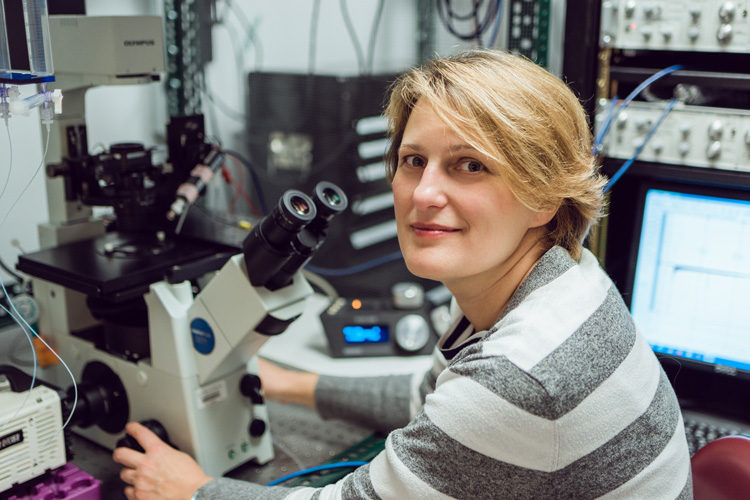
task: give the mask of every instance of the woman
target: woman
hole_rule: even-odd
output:
[[[122,473],[128,498],[183,498],[303,498],[461,499],[466,498],[692,498],[692,489],[688,454],[680,411],[673,392],[649,346],[637,332],[619,293],[581,242],[601,211],[603,179],[596,173],[587,119],[576,97],[560,80],[527,60],[506,53],[475,51],[432,61],[403,75],[393,87],[386,112],[393,140],[386,157],[393,190],[399,242],[408,268],[417,276],[442,281],[455,297],[456,323],[439,341],[434,368],[424,377],[399,376],[351,379],[290,372],[263,362],[261,376],[267,398],[307,404],[326,418],[345,418],[390,432],[384,452],[334,485],[320,489],[267,488],[224,478],[209,479],[193,463],[179,468],[190,470],[180,492],[159,481],[176,472],[161,470],[189,457],[178,456],[137,424],[127,429],[146,445],[147,454],[117,449],[115,459],[126,466]],[[164,496],[146,494],[161,487]]]

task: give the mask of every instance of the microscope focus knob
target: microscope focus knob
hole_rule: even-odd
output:
[[[248,432],[250,436],[256,438],[261,436],[265,433],[266,429],[266,425],[265,421],[256,418],[251,421],[248,427]]]
[[[250,399],[253,404],[263,404],[264,400],[261,390],[261,380],[257,375],[249,374],[244,375],[240,381],[240,390],[241,394]]]
[[[178,449],[169,439],[169,436],[164,426],[157,420],[151,419],[139,422],[145,427],[157,435],[160,439],[173,448]],[[125,447],[133,449],[142,453],[145,452],[142,446],[130,435],[125,435],[124,437],[117,441],[116,447]]]

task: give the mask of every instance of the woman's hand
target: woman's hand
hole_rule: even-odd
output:
[[[315,410],[315,402],[314,397],[315,387],[319,378],[317,374],[293,371],[284,369],[259,357],[258,362],[259,375],[263,392],[266,398],[284,403],[292,403],[304,405]]]
[[[117,448],[113,453],[113,459],[124,466],[120,473],[121,479],[129,485],[123,490],[128,500],[189,500],[194,493],[211,479],[190,456],[173,448],[165,443],[155,434],[139,423],[132,422],[126,425],[126,431],[144,448],[145,454],[128,448]]]

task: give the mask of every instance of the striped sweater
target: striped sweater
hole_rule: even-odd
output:
[[[490,331],[474,332],[463,318],[440,340],[433,369],[424,377],[395,376],[358,378],[321,377],[314,397],[323,418],[343,418],[389,432],[384,452],[337,483],[319,489],[266,487],[225,478],[214,479],[198,491],[197,500],[239,498],[271,500],[336,499],[586,499],[591,498],[692,499],[690,462],[680,411],[672,389],[652,351],[635,326],[617,290],[588,250],[579,262],[573,261],[565,250],[556,246],[545,254],[513,296],[506,310]]]

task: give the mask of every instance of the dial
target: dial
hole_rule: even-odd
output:
[[[710,160],[716,160],[720,158],[721,154],[721,141],[712,141],[708,146],[706,152],[706,157]]]
[[[723,44],[728,43],[732,40],[733,29],[731,24],[724,24],[720,26],[720,27],[717,33],[717,40]]]
[[[710,140],[715,141],[720,140],[723,134],[724,126],[723,122],[719,120],[715,120],[709,125],[708,132],[708,136]]]
[[[431,333],[430,328],[426,320],[423,316],[416,314],[408,314],[399,319],[395,326],[395,340],[397,345],[406,352],[415,352],[420,350],[428,343]]]
[[[719,17],[723,23],[731,23],[734,19],[736,12],[736,7],[734,2],[726,2],[719,8]]]

